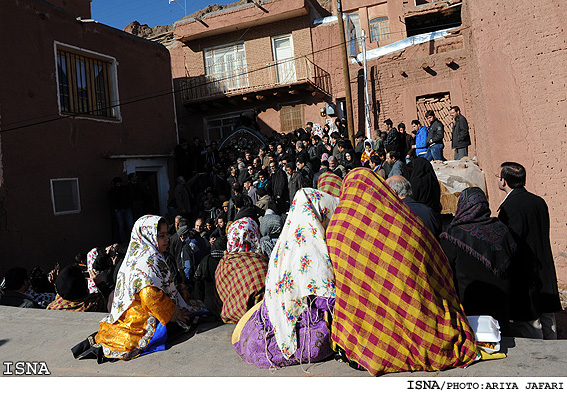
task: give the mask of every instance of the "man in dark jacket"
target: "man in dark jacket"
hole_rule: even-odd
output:
[[[464,157],[468,155],[468,146],[471,145],[468,123],[465,117],[461,114],[459,106],[452,106],[450,110],[450,114],[454,120],[452,132],[452,147],[454,150],[454,160],[459,160]]]
[[[292,202],[294,198],[297,191],[302,188],[303,181],[303,177],[300,171],[296,171],[296,165],[292,162],[286,163],[286,170],[289,180],[289,201]]]
[[[288,185],[287,176],[285,172],[279,167],[275,161],[271,161],[270,164],[271,195],[278,209],[278,211],[282,212],[286,211],[286,204],[288,197]]]
[[[517,251],[512,257],[511,265],[509,270],[511,290],[510,318],[514,321],[511,325],[513,336],[532,338],[557,339],[557,333],[554,312],[562,311],[558,290],[556,272],[550,242],[550,219],[547,204],[542,198],[529,192],[524,188],[526,179],[526,171],[522,165],[512,162],[504,162],[501,166],[498,182],[499,189],[507,193],[499,209],[499,218],[510,230],[518,247]]]
[[[425,115],[426,118],[429,124],[429,128],[427,138],[427,143],[428,149],[425,158],[430,161],[433,160],[438,160],[445,161],[443,154],[444,142],[443,144],[444,130],[444,126],[436,117],[432,110],[428,110]]]
[[[400,137],[399,133],[397,129],[393,127],[393,123],[391,119],[385,119],[384,123],[387,129],[387,135],[386,139],[384,143],[385,149],[387,152],[392,151],[400,151]]]

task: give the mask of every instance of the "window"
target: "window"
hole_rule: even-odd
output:
[[[207,49],[205,49],[204,53],[207,84],[208,88],[211,93],[223,92],[248,87],[248,75],[244,43],[236,43]]]
[[[116,79],[111,77],[115,70],[114,61],[104,60],[100,58],[91,57],[79,52],[57,48],[57,64],[60,110],[62,114],[77,114],[96,117],[117,118],[117,110],[112,107],[113,97],[112,81]]]
[[[79,186],[77,178],[69,178],[65,179],[51,179],[51,191],[54,214],[57,215],[77,213],[81,212],[79,193]]]
[[[227,115],[223,117],[218,117],[205,120],[206,124],[207,135],[206,139],[208,143],[215,141],[219,142],[221,140],[232,131],[233,128],[240,116],[241,115]]]
[[[362,53],[362,44],[360,39],[362,35],[361,30],[359,16],[357,13],[351,13],[353,14],[348,14],[355,28],[358,47],[358,53]],[[347,47],[350,45],[356,45],[353,43],[347,43]],[[352,49],[349,53],[352,55]],[[347,28],[347,26],[344,27]]]
[[[375,42],[389,39],[390,37],[389,22],[388,17],[381,17],[375,18],[370,21],[370,41]]]
[[[281,131],[284,132],[289,132],[299,128],[303,127],[304,123],[303,118],[303,105],[299,104],[292,105],[282,106],[280,111]]]

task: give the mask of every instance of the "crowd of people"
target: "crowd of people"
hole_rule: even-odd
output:
[[[443,227],[440,187],[430,160],[443,159],[443,126],[431,111],[427,113],[428,127],[413,119],[409,135],[401,122],[396,129],[390,119],[385,120],[386,132],[377,132],[374,141],[356,133],[353,147],[343,120],[323,125],[307,123],[305,127],[271,139],[256,151],[220,150],[195,138],[192,145],[183,139],[175,150],[177,181],[168,205],[168,219],[155,215],[142,191],[135,210],[129,201],[137,179],[129,177],[130,187],[122,187],[120,178],[115,179],[109,197],[117,226],[117,243],[77,255],[74,264],[47,273],[36,267],[29,276],[23,267],[8,270],[0,304],[63,310],[108,312],[97,331],[72,349],[76,358],[95,358],[100,362],[129,359],[163,349],[170,340],[205,318],[236,324],[232,344],[244,361],[262,368],[280,367],[334,357],[376,375],[393,371],[436,370],[467,365],[480,358],[479,349],[466,315],[489,315],[498,321],[504,335],[554,339],[557,331],[553,314],[561,309],[549,236],[549,214],[544,200],[525,190],[526,170],[518,163],[504,162],[497,175],[499,188],[507,193],[497,217],[492,217],[484,191],[475,186],[462,191],[452,223]],[[467,156],[470,143],[467,121],[454,106],[453,146],[456,159]]]

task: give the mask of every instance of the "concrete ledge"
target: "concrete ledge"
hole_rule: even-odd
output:
[[[179,343],[168,350],[144,356],[127,362],[121,361],[99,365],[93,360],[75,360],[69,349],[98,329],[98,322],[107,314],[27,309],[0,306],[0,359],[3,373],[5,369],[4,362],[30,361],[45,362],[52,376],[63,377],[143,377],[296,377],[307,376],[330,377],[368,377],[369,373],[353,370],[345,364],[331,359],[320,363],[300,365],[274,370],[259,369],[242,361],[231,346],[231,337],[234,325],[216,326],[212,323],[199,325],[195,334],[189,333],[182,337]],[[388,374],[386,377],[502,377],[567,377],[567,340],[550,341],[504,338],[501,343],[508,355],[507,359],[478,362],[465,369],[453,369],[435,373],[421,372]]]

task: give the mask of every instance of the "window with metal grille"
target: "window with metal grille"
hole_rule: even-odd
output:
[[[389,22],[388,17],[384,16],[382,17],[378,17],[371,20],[369,24],[370,28],[370,41],[375,42],[385,40],[390,38]]]
[[[289,132],[299,128],[303,127],[304,123],[303,116],[303,105],[299,104],[292,105],[282,106],[280,111],[281,131],[284,132]]]
[[[57,64],[60,110],[61,114],[68,114],[110,118],[117,118],[117,111],[112,106],[112,79],[111,74],[114,69],[111,62],[87,56],[81,53],[61,49],[57,49]]]
[[[81,212],[79,192],[79,184],[77,178],[65,178],[61,179],[51,179],[51,191],[54,214],[57,215],[77,213]]]

